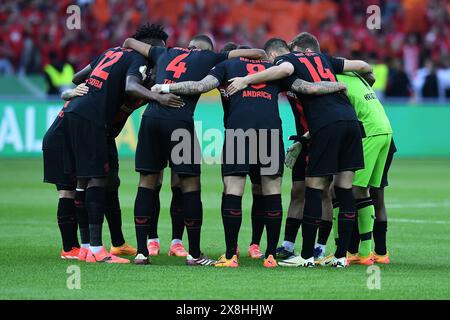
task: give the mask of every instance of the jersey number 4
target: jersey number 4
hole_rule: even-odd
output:
[[[105,71],[104,69],[114,64],[122,57],[123,53],[122,51],[117,52],[111,51],[107,51],[102,59],[97,65],[93,71],[92,70],[91,76],[95,76],[106,81],[109,76],[109,72]]]
[[[319,82],[327,79],[331,81],[332,82],[336,82],[335,76],[334,75],[329,68],[324,68],[320,57],[318,56],[314,57],[314,59],[316,66],[317,67],[314,67],[308,58],[305,57],[299,58],[299,61],[306,66],[314,82]]]
[[[188,53],[187,53],[176,56],[168,65],[167,64],[166,71],[170,71],[174,72],[173,77],[173,78],[178,79],[182,76],[181,75],[187,71],[186,64],[185,62],[181,62],[188,56]]]

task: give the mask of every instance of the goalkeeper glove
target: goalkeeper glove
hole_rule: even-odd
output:
[[[292,169],[293,168],[300,153],[302,149],[302,143],[300,142],[296,142],[292,145],[291,145],[287,151],[285,162],[285,164],[288,168]]]

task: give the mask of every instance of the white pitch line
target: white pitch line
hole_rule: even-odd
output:
[[[389,215],[388,217],[388,221],[404,223],[424,224],[433,224],[450,225],[450,221],[440,220],[423,220],[411,219],[393,218],[389,218]]]
[[[401,208],[425,208],[450,207],[450,202],[444,201],[446,202],[430,202],[410,203],[390,203],[392,204],[387,203],[386,206],[389,208],[394,208],[392,209]]]

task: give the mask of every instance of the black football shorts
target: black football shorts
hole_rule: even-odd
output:
[[[384,188],[388,186],[389,185],[388,180],[388,175],[393,159],[395,152],[397,152],[397,150],[393,139],[392,139],[388,153],[388,155],[386,161],[380,186],[380,188]]]
[[[345,171],[355,171],[364,168],[364,164],[361,129],[357,121],[339,121],[328,125],[320,129],[312,135],[309,147],[308,162],[306,172],[306,177],[311,177],[330,176]]]
[[[64,116],[64,126],[65,144],[64,157],[65,169],[70,173],[74,173],[77,178],[99,178],[108,176],[109,170],[107,134],[106,128],[101,127],[90,121],[73,113],[66,112]]]
[[[145,174],[153,174],[158,173],[166,167],[168,163],[171,169],[180,176],[200,176],[201,150],[195,131],[194,122],[190,122],[172,119],[160,119],[143,115],[139,131],[135,162],[135,171]]]
[[[249,175],[253,183],[257,183],[259,176],[282,176],[284,169],[284,147],[281,129],[276,129],[273,136],[267,131],[266,135],[260,133],[260,131],[256,131],[254,136],[244,139],[231,135],[225,134],[224,145],[222,156],[222,176],[236,176]],[[271,147],[273,138],[277,143],[274,147],[276,153],[272,155]]]
[[[292,169],[292,182],[299,181],[305,181],[306,170],[308,158],[307,156],[308,152],[308,146],[303,145],[302,150],[299,155]]]
[[[42,145],[43,153],[44,182],[54,184],[56,185],[58,190],[75,190],[76,184],[76,179],[74,175],[66,173],[64,166],[64,144],[63,119],[56,119],[44,136]]]

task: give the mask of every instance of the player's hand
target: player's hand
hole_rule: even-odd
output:
[[[300,153],[302,149],[302,145],[301,142],[297,142],[292,145],[291,145],[287,151],[286,157],[285,160],[285,164],[288,168],[292,169],[293,168]]]
[[[76,97],[77,96],[82,96],[88,93],[89,89],[89,87],[84,83],[82,83],[73,89],[71,94],[72,98]]]
[[[227,93],[230,95],[232,95],[239,91],[244,89],[248,86],[247,79],[244,77],[236,77],[229,80],[230,84],[227,88]]]
[[[162,85],[160,84],[156,84],[152,86],[151,89],[152,92],[156,92],[161,93],[162,91]]]
[[[160,93],[158,93],[156,99],[160,104],[171,107],[175,108],[179,108],[183,106],[184,106],[184,102],[181,97],[178,96],[171,93],[164,94]]]

